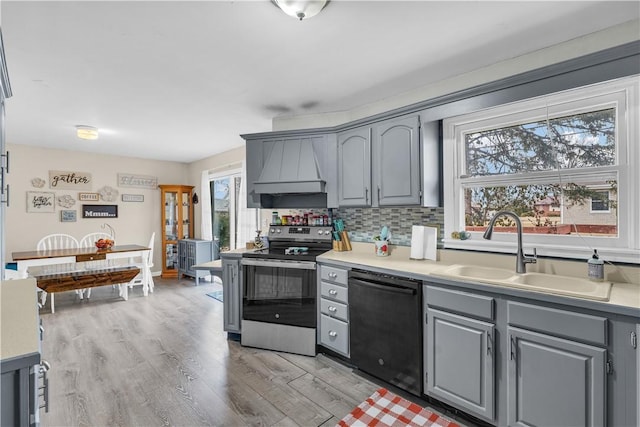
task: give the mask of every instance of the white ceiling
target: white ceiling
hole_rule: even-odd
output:
[[[10,143],[183,162],[195,161],[244,144],[238,134],[270,131],[272,117],[346,110],[478,68],[638,18],[638,1],[531,1],[332,1],[319,16],[300,22],[284,14],[268,1],[105,1],[1,1],[1,24],[13,96],[7,102],[6,142]],[[100,140],[89,142],[76,139],[73,126],[81,124],[99,127]]]

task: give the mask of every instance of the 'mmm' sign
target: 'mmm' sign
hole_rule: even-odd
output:
[[[82,218],[118,218],[118,205],[90,205],[82,204]]]

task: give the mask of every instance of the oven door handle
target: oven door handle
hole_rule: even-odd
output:
[[[271,260],[258,259],[242,258],[241,261],[241,265],[246,266],[268,267],[279,268],[297,269],[308,270],[316,270],[316,263],[308,261],[293,261]]]

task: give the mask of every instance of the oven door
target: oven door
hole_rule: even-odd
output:
[[[243,299],[243,319],[271,323],[312,328],[316,328],[316,262],[247,258],[243,258],[241,262],[243,267],[244,288]]]

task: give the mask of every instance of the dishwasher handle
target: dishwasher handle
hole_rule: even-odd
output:
[[[415,295],[417,291],[412,288],[402,287],[389,284],[381,284],[368,281],[365,281],[353,278],[349,278],[349,285],[354,284],[372,288],[388,292],[396,293],[400,293],[410,295]]]

